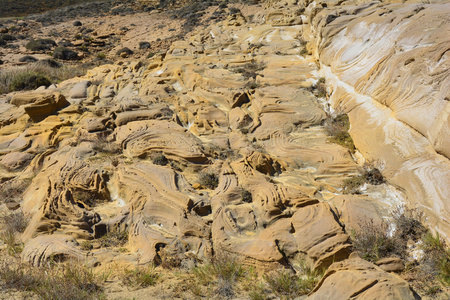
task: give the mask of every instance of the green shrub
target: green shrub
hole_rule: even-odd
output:
[[[106,58],[106,54],[102,52],[101,52],[97,54],[97,58],[101,60],[102,60]]]
[[[324,126],[327,133],[330,137],[327,141],[338,144],[349,149],[353,153],[356,149],[352,139],[348,132],[350,126],[349,117],[345,114],[340,114],[333,118],[328,118],[325,122]]]
[[[54,40],[48,39],[39,39],[37,40],[32,40],[28,42],[25,46],[28,50],[35,51],[45,51],[49,50],[53,47],[56,46],[56,42]]]
[[[168,160],[163,153],[160,153],[153,157],[152,162],[153,164],[158,165],[164,166],[168,164],[169,162]]]

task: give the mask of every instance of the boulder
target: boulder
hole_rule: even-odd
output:
[[[23,106],[26,112],[30,117],[33,121],[37,122],[42,120],[49,115],[62,108],[70,104],[62,94],[57,92],[52,94],[38,93],[25,93],[14,95],[10,103],[17,106]]]
[[[362,259],[356,256],[352,255],[349,259],[332,264],[328,269],[321,280],[314,289],[307,299],[312,300],[332,299],[336,300],[357,299],[379,299],[394,300],[398,299],[407,300],[416,300],[416,294],[411,288],[407,282],[399,277],[387,273],[373,264]]]

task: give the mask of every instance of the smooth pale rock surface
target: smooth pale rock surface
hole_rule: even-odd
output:
[[[76,83],[70,91],[69,96],[72,99],[86,98],[87,96],[87,90],[91,83],[90,81],[83,81]]]
[[[347,5],[341,6],[330,2],[325,9],[310,4],[305,11],[311,22],[304,33],[314,41],[313,53],[323,66],[322,74],[331,86],[330,103],[333,109],[348,113],[351,125],[350,133],[359,151],[382,172],[389,182],[405,190],[408,206],[425,212],[427,225],[447,239],[450,237],[450,204],[448,196],[450,192],[450,117],[450,61],[448,51],[450,23],[449,15],[450,5],[447,1],[434,1],[428,4],[408,3],[387,4],[376,2],[361,4],[357,1],[347,1]]]

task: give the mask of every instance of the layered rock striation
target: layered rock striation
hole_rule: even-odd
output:
[[[188,39],[174,43],[167,52],[142,61],[123,61],[89,70],[87,75],[32,94],[19,94],[0,104],[0,183],[32,178],[20,204],[22,211],[32,219],[21,239],[26,244],[21,258],[38,266],[53,257],[83,257],[93,265],[114,264],[134,265],[161,261],[165,255],[179,256],[183,260],[206,260],[222,250],[237,256],[244,262],[266,268],[292,265],[295,258],[304,260],[315,269],[329,269],[310,297],[320,300],[338,294],[340,298],[412,299],[416,296],[405,281],[353,255],[348,228],[359,226],[359,221],[370,218],[381,223],[380,213],[404,202],[425,211],[428,223],[448,239],[449,188],[448,131],[448,26],[445,3],[411,4],[307,2],[271,2],[269,7],[250,20],[240,14],[230,15],[228,19],[198,32]],[[388,181],[365,195],[342,195],[342,180],[360,172],[361,167],[347,148],[329,142],[324,124],[333,111],[348,113],[351,125],[350,132],[360,153],[379,168]],[[96,241],[118,232],[127,235],[126,251],[95,245]],[[315,97],[314,91],[321,76],[325,77],[332,97]],[[93,248],[81,247],[87,242],[94,242]],[[336,286],[345,286],[346,290],[335,291]],[[306,49],[304,40],[311,39]]]
[[[448,239],[450,234],[449,213],[450,131],[449,127],[450,98],[449,25],[449,4],[444,1],[433,1],[427,4],[417,2],[390,4],[374,2],[364,4],[348,1],[346,5],[336,6],[319,2],[311,3],[307,8],[309,25],[304,33],[314,41],[313,52],[322,65],[322,74],[331,85],[331,96],[329,102],[336,111],[348,113],[351,125],[350,132],[359,151],[380,169],[389,182],[404,190],[409,207],[418,209],[426,214],[427,224]]]

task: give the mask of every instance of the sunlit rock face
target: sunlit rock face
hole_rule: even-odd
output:
[[[358,1],[348,1],[337,7],[328,2],[311,2],[306,9],[310,24],[305,34],[314,40],[313,52],[323,67],[322,73],[331,85],[332,93],[329,102],[335,110],[348,113],[351,124],[350,132],[359,151],[370,161],[380,168],[390,182],[404,190],[410,207],[425,210],[428,225],[450,238],[450,205],[449,201],[450,173],[450,124],[449,120],[450,104],[450,35],[450,4],[445,1],[432,1],[428,4],[413,2],[392,4],[376,2],[362,4]]]

